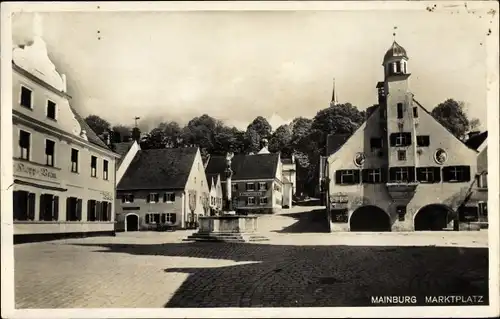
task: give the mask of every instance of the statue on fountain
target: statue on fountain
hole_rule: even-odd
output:
[[[235,155],[231,152],[229,152],[226,156],[226,167],[225,171],[226,179],[226,197],[225,204],[223,210],[223,214],[228,214],[233,215],[236,213],[231,209],[233,208],[232,201],[232,178],[233,172],[231,167],[232,159]]]

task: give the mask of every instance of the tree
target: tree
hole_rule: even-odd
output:
[[[110,129],[110,123],[104,119],[96,115],[90,115],[85,118],[85,121],[95,133],[99,136],[101,136],[105,131],[109,131]]]
[[[258,116],[248,125],[247,130],[251,129],[255,131],[259,137],[259,140],[262,140],[264,138],[268,139],[269,138],[271,134],[272,128],[268,121],[263,117],[262,116]]]
[[[465,112],[465,107],[463,102],[456,101],[452,99],[448,99],[441,103],[434,108],[431,113],[433,117],[459,139],[463,139],[468,131],[479,125],[479,120],[475,119],[474,118],[471,122],[468,118]]]
[[[274,153],[275,152],[281,152],[283,157],[290,157],[293,151],[291,141],[292,143],[292,131],[289,125],[285,124],[278,127],[273,133],[269,141],[269,151]]]
[[[112,127],[112,142],[115,143],[126,142],[130,141],[132,128],[127,126],[121,125],[116,125]]]
[[[251,127],[250,126],[245,133],[245,149],[246,153],[251,153],[249,152],[255,153],[259,151],[260,149],[260,143],[261,139],[257,131]]]
[[[180,126],[177,122],[173,121],[169,121],[171,122],[165,122],[161,123],[158,127],[163,133],[164,142],[165,146],[170,147],[179,147],[182,141],[181,138],[181,134],[182,130]]]
[[[183,129],[181,134],[183,142],[188,145],[197,145],[203,153],[210,154],[214,150],[215,146],[215,136],[219,130],[223,126],[222,122],[211,117],[205,114],[200,117],[196,117],[189,121],[187,125]]]
[[[224,155],[228,152],[232,152],[236,154],[245,152],[245,133],[241,131],[234,127],[222,126],[217,132],[215,136],[215,143],[213,153],[215,155]]]

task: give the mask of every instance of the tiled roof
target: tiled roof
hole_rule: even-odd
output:
[[[163,190],[184,189],[198,149],[196,148],[168,148],[164,149],[160,149],[140,150],[135,156],[117,187],[117,190]]]
[[[207,181],[211,186],[211,184],[212,178],[214,182],[217,183],[217,179],[219,174],[206,174],[207,180]]]
[[[329,134],[327,138],[327,142],[326,149],[327,153],[325,154],[328,156],[333,154],[336,152],[345,144],[352,134]]]
[[[86,122],[78,113],[74,108],[70,106],[71,109],[74,114],[75,118],[79,123],[82,128],[86,131],[87,138],[90,143],[94,144],[103,148],[104,148],[109,151],[110,149],[97,135],[90,127]]]
[[[257,154],[253,155],[235,155],[232,160],[233,180],[271,179],[275,178],[279,159],[279,154]],[[206,174],[213,174],[217,173],[221,174],[221,181],[225,181],[226,178],[224,172],[226,168],[226,161],[225,156],[212,156],[209,161],[206,170]]]
[[[134,142],[135,141],[131,141],[127,142],[115,143],[113,144],[115,153],[119,154],[121,157],[122,158],[118,159],[117,164],[120,165],[122,161],[132,146]]]
[[[488,131],[486,131],[475,135],[471,137],[466,141],[466,145],[470,148],[476,150],[482,145],[487,138],[488,136]]]

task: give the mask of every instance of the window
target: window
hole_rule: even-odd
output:
[[[96,209],[96,200],[88,200],[87,203],[87,221],[95,221],[97,220]]]
[[[29,220],[33,221],[35,218],[35,194],[24,191],[13,191],[13,221],[25,221]]]
[[[30,160],[30,146],[31,134],[28,132],[21,130],[20,131],[19,136],[20,156],[21,158],[26,160]]]
[[[56,104],[53,102],[49,100],[47,102],[47,117],[54,120],[56,119]]]
[[[358,184],[360,181],[360,171],[358,170],[337,170],[336,173],[336,184]]]
[[[66,201],[66,220],[69,221],[81,221],[82,205],[82,200],[74,197],[68,197]]]
[[[397,153],[398,161],[406,161],[406,150],[398,150]]]
[[[172,213],[147,213],[145,216],[145,220],[146,224],[175,224],[176,218],[176,214]],[[190,220],[190,218],[187,219]]]
[[[125,194],[123,195],[122,196],[122,203],[133,203],[134,201],[134,195],[132,194]]]
[[[57,221],[59,218],[58,214],[59,212],[59,197],[51,194],[42,194],[40,197],[40,221]]]
[[[110,202],[102,201],[101,204],[100,214],[97,216],[99,221],[111,221],[112,203]]]
[[[479,216],[487,218],[488,216],[487,202],[478,202],[478,206]]]
[[[97,175],[97,157],[93,156],[91,156],[91,175],[92,177],[96,177]]]
[[[259,189],[260,191],[264,191],[267,190],[267,183],[265,182],[259,182]]]
[[[77,149],[73,149],[72,147],[71,152],[71,172],[73,172],[77,173],[78,171],[78,162],[79,152]]]
[[[87,209],[87,220],[90,221],[111,221],[112,204],[113,203],[104,201],[102,202],[94,200],[88,200]]]
[[[33,107],[32,102],[32,91],[29,89],[23,86],[21,86],[21,90],[20,105],[31,109]]]
[[[425,183],[437,183],[441,181],[441,171],[440,167],[420,167],[416,169],[417,181]]]
[[[103,160],[103,178],[104,180],[108,180],[108,173],[109,169],[108,171],[109,162],[107,160]]]
[[[391,182],[401,183],[402,182],[411,182],[415,180],[415,168],[413,167],[391,167],[389,173],[389,178]]]
[[[375,149],[379,149],[383,147],[383,139],[381,138],[371,138],[370,141],[370,146],[372,150]]]
[[[238,190],[238,185],[236,183],[232,183],[232,191],[235,192]]]
[[[393,146],[407,146],[411,145],[411,133],[407,132],[400,132],[398,133],[392,133],[390,136],[390,145]]]
[[[45,142],[45,149],[46,161],[46,165],[50,166],[54,166],[55,144],[55,142],[51,140],[46,139]]]
[[[406,206],[397,206],[396,209],[398,216],[398,220],[400,221],[404,221],[405,219],[406,212],[407,210]]]
[[[488,182],[487,178],[488,174],[486,173],[484,174],[478,175],[476,178],[477,183],[477,187],[480,188],[484,189],[488,188]]]
[[[268,198],[266,197],[261,197],[260,200],[260,205],[267,205],[268,203]]]
[[[425,135],[421,135],[417,136],[417,146],[422,147],[426,147],[430,145],[430,137]]]
[[[470,181],[470,167],[468,166],[450,166],[446,167],[443,167],[442,172],[443,170],[443,181],[446,182],[466,182]]]
[[[397,103],[397,117],[398,119],[402,119],[403,117],[403,104],[401,103]]]
[[[174,202],[175,200],[175,193],[165,193],[163,197],[163,202]]]
[[[254,191],[255,189],[255,184],[253,183],[247,183],[246,186],[246,190],[249,191]]]
[[[397,73],[401,73],[401,63],[402,62],[398,61],[396,62],[395,63],[395,68],[396,68],[395,72]]]
[[[377,169],[364,169],[362,172],[362,182],[365,183],[380,183],[385,182],[386,178],[385,177],[384,170],[380,168],[375,168]]]
[[[255,198],[253,197],[248,197],[247,200],[247,205],[255,205]]]
[[[414,118],[418,118],[418,107],[413,107],[413,116]]]
[[[194,181],[195,185],[197,180],[196,177],[194,177]]]
[[[159,202],[159,194],[157,193],[150,193],[147,198],[147,202],[150,203],[155,203]]]

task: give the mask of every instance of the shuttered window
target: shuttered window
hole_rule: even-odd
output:
[[[443,179],[444,182],[467,182],[471,180],[470,170],[470,166],[446,166],[448,167],[443,167],[442,171]]]
[[[390,182],[402,183],[415,181],[415,168],[413,167],[391,167],[389,171],[389,178]]]
[[[416,169],[417,181],[424,183],[437,183],[441,182],[441,171],[440,167],[419,167]]]
[[[360,183],[360,170],[338,170],[334,173],[336,174],[335,179],[336,184],[343,185],[349,185],[356,184]]]

